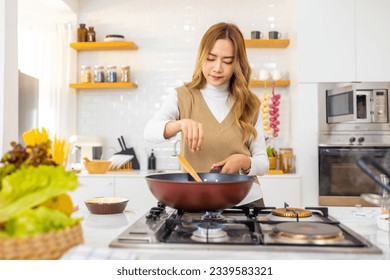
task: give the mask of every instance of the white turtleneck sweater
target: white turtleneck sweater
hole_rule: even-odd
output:
[[[179,116],[177,91],[172,91],[167,97],[159,110],[147,124],[144,131],[144,136],[146,140],[155,143],[161,143],[167,140],[163,137],[165,126],[167,123],[174,120],[178,120]],[[228,99],[229,94],[228,89],[228,83],[227,83],[217,87],[207,84],[205,88],[201,90],[204,99],[216,119],[221,123],[229,113],[232,106]],[[260,113],[257,121],[255,127],[258,133],[256,140],[251,139],[249,148],[251,153],[251,166],[248,176],[264,175],[268,170],[268,166],[269,164],[266,152],[266,147],[263,128],[262,118]],[[254,184],[250,192],[244,200],[239,205],[248,203],[258,199],[262,198],[262,193],[259,184]]]

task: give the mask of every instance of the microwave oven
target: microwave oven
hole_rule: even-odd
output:
[[[346,84],[339,83],[335,84],[320,84],[319,89],[319,113],[320,131],[343,130],[366,130],[370,131],[375,130],[379,131],[390,130],[389,117],[389,101],[390,83],[352,83]]]
[[[326,109],[327,123],[353,122],[356,123],[388,123],[388,108],[387,104],[388,98],[388,93],[387,89],[356,89],[355,84],[343,87],[326,91]]]

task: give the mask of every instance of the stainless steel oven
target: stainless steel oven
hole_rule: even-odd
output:
[[[319,164],[319,199],[320,205],[335,206],[352,206],[356,205],[373,206],[361,199],[360,195],[364,193],[377,193],[379,189],[377,185],[363,172],[358,167],[356,163],[359,158],[366,155],[374,157],[376,161],[390,171],[390,134],[386,134],[379,132],[377,134],[357,132],[353,133],[334,133],[328,134],[324,133],[319,135],[320,144],[318,148]]]

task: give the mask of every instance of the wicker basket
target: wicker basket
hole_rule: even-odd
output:
[[[22,238],[4,238],[0,237],[0,259],[11,260],[51,260],[58,259],[67,251],[74,246],[83,242],[83,238],[81,225],[79,224],[73,227],[69,227],[59,231],[54,231],[30,237]]]

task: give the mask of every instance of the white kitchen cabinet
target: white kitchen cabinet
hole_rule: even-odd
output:
[[[156,206],[158,201],[155,198],[150,191],[147,185],[146,179],[143,177],[115,177],[115,196],[120,197],[128,198],[129,200],[128,204],[127,209],[131,210],[131,209],[147,211],[152,207]]]
[[[354,81],[356,76],[355,47],[355,0],[298,0],[298,18],[297,40],[298,52],[298,82],[337,82]]]
[[[78,179],[81,186],[74,191],[69,193],[72,199],[74,205],[78,205],[80,207],[85,207],[84,201],[89,198],[94,197],[107,196],[111,197],[114,196],[114,178],[112,177],[93,176],[89,177],[80,177],[79,175]]]
[[[314,1],[306,0],[298,0],[298,27],[297,31],[299,71],[298,76],[299,82],[327,82],[370,81],[378,82],[390,80],[390,72],[387,67],[390,63],[390,35],[388,28],[390,21],[388,14],[390,7],[390,0],[375,0],[371,1],[361,0],[318,0]]]
[[[390,81],[390,73],[389,69],[390,61],[390,34],[389,30],[390,22],[390,18],[389,14],[390,8],[390,1],[386,0],[356,0],[356,50],[357,78],[356,80],[377,82]]]
[[[301,195],[300,176],[294,175],[283,175],[279,176],[269,175],[259,177],[260,184],[263,192],[263,196],[266,207],[284,207],[284,202],[288,203],[292,207],[301,207]]]

